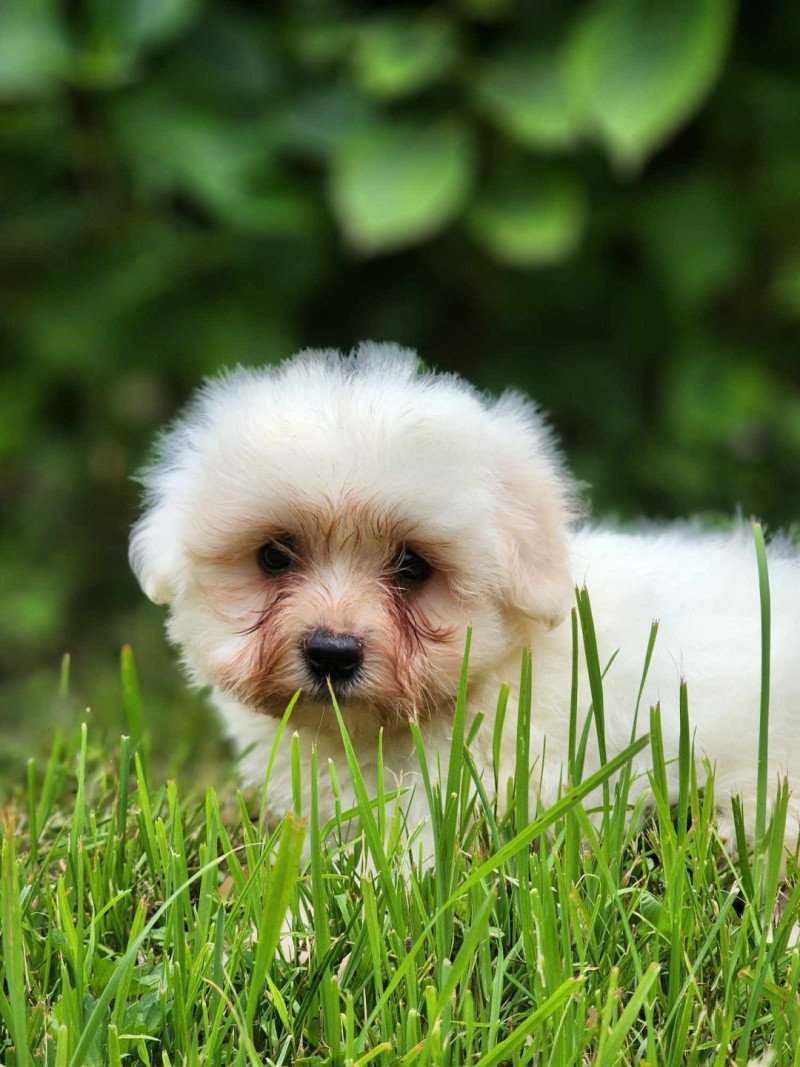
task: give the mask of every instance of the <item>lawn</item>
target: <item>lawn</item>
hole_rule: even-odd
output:
[[[270,777],[259,796],[238,794],[227,772],[203,795],[185,765],[176,780],[165,780],[154,762],[132,652],[123,652],[120,691],[126,722],[125,737],[101,736],[85,720],[54,744],[48,761],[31,762],[4,804],[2,855],[0,1055],[4,1064],[303,1065],[664,1064],[800,1064],[800,950],[791,944],[800,901],[796,866],[781,881],[784,794],[754,851],[731,858],[713,825],[713,775],[692,759],[689,702],[683,689],[679,797],[669,806],[657,708],[639,710],[649,733],[591,777],[582,776],[583,754],[589,730],[602,731],[602,672],[589,640],[586,653],[595,715],[571,700],[570,782],[556,806],[528,811],[529,758],[524,727],[530,716],[531,658],[523,658],[516,780],[504,816],[474,771],[469,748],[484,741],[464,715],[467,671],[462,678],[446,782],[420,760],[436,833],[435,866],[419,872],[390,792],[371,798],[358,789],[358,807],[320,826],[312,787],[310,811],[296,810],[269,831],[260,817]],[[630,757],[640,746],[649,746],[652,763],[648,811],[631,797]],[[586,808],[598,790],[609,798],[604,817]],[[588,601],[579,599],[580,623],[592,625]],[[296,797],[301,796],[299,759],[295,764]],[[60,687],[70,688],[67,661]]]

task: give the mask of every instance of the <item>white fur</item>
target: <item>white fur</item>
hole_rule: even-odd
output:
[[[489,401],[456,376],[420,373],[415,355],[394,346],[364,344],[349,358],[333,352],[303,353],[275,369],[236,372],[206,384],[182,420],[163,437],[157,462],[143,474],[147,506],[131,537],[131,562],[148,597],[170,606],[169,631],[194,682],[211,686],[226,729],[242,753],[242,778],[260,784],[280,716],[292,690],[306,684],[295,644],[315,625],[360,634],[367,649],[364,691],[343,708],[367,787],[376,790],[377,736],[382,725],[386,775],[411,789],[410,826],[424,821],[426,809],[407,718],[418,713],[431,767],[446,766],[455,689],[467,623],[474,627],[469,708],[487,715],[472,754],[490,782],[494,706],[501,683],[509,682],[512,695],[502,743],[502,777],[514,769],[516,696],[521,647],[530,643],[535,663],[531,782],[550,803],[565,778],[572,654],[569,615],[575,584],[589,587],[602,665],[617,653],[605,680],[605,722],[610,756],[629,743],[651,620],[661,625],[641,703],[640,732],[647,728],[649,706],[660,702],[670,785],[677,788],[679,682],[686,678],[696,758],[707,757],[716,770],[716,793],[723,829],[730,833],[730,796],[741,794],[749,827],[755,811],[760,668],[760,620],[756,562],[750,529],[740,524],[732,533],[707,533],[686,524],[628,532],[578,525],[577,495],[542,419],[528,402],[513,394]],[[794,846],[800,823],[800,555],[787,543],[771,545],[772,635],[769,787],[771,799],[784,775],[792,788],[787,843]],[[436,579],[412,597],[426,623],[453,631],[447,640],[421,639],[407,654],[396,718],[386,689],[394,662],[381,568],[399,538],[430,549]],[[326,703],[301,698],[280,750],[269,791],[270,811],[277,817],[292,803],[288,734],[297,730],[306,780],[314,744],[322,769],[332,759],[348,803],[352,796],[335,719]],[[322,534],[309,534],[303,572],[271,633],[270,612],[277,587],[256,568],[255,551],[274,531],[303,527],[312,516]],[[235,694],[239,670],[258,688],[258,654],[244,625],[264,611],[264,641],[279,644],[281,680],[272,697],[268,677],[256,711]],[[324,818],[334,807],[327,774],[320,782]],[[587,678],[580,674],[581,718],[591,704]],[[592,734],[587,771],[599,765]]]

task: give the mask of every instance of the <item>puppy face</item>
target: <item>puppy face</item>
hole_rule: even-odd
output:
[[[490,403],[454,377],[419,373],[415,356],[391,346],[364,345],[350,358],[331,353],[305,353],[274,370],[237,373],[206,386],[186,415],[163,439],[159,460],[144,476],[148,505],[131,538],[131,562],[150,598],[170,605],[169,633],[195,682],[217,686],[250,708],[278,716],[299,688],[303,704],[322,707],[329,703],[328,680],[342,705],[385,727],[453,707],[467,626],[473,625],[472,679],[494,673],[508,656],[517,656],[533,621],[550,626],[567,610],[571,597],[564,542],[565,526],[574,515],[572,491],[536,412],[514,396]]]
[[[343,500],[297,502],[283,511],[278,526],[266,524],[220,551],[192,548],[192,582],[179,609],[173,609],[170,631],[196,677],[230,692],[247,706],[280,716],[295,690],[302,689],[304,702],[329,702],[328,678],[340,703],[371,710],[383,724],[423,711],[453,689],[470,612],[455,586],[456,554],[437,538],[427,539],[419,525],[382,510],[383,502],[359,500],[347,495]]]

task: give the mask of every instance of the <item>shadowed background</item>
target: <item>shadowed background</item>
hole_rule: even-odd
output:
[[[185,689],[162,638],[162,612],[144,601],[126,564],[127,532],[136,510],[135,472],[157,428],[174,414],[198,380],[227,364],[275,361],[303,346],[349,347],[362,337],[416,346],[429,364],[462,372],[489,390],[518,385],[550,411],[576,473],[591,485],[596,516],[757,513],[773,526],[792,524],[800,512],[800,7],[790,2],[734,6],[726,0],[598,0],[594,4],[495,0],[378,4],[306,0],[270,4],[191,0],[6,0],[0,10],[0,457],[0,588],[0,774],[47,746],[54,724],[74,722],[82,705],[115,730],[121,722],[116,662],[123,642],[135,645],[149,716],[171,757],[211,744],[208,715]],[[54,701],[60,656],[73,654],[71,700]]]

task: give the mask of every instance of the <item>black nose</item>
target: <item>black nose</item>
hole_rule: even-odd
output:
[[[318,629],[308,635],[303,644],[303,652],[307,666],[315,680],[322,682],[327,678],[334,684],[350,681],[357,673],[363,664],[363,642],[352,634],[336,634],[326,629]]]

